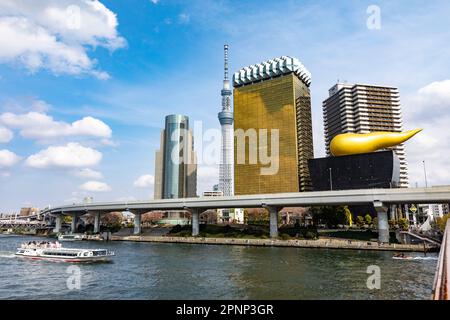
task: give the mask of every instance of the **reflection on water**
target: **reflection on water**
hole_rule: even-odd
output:
[[[417,259],[407,260],[394,260],[390,252],[312,249],[170,244],[115,242],[82,242],[64,243],[68,247],[100,247],[115,251],[112,263],[78,264],[81,272],[81,290],[68,290],[66,283],[71,274],[67,272],[69,264],[14,258],[13,254],[21,242],[37,238],[15,237],[0,237],[0,299],[197,299],[429,299],[436,265],[436,255],[429,255],[424,259],[422,254],[410,254]],[[366,272],[369,265],[378,265],[381,270],[381,290],[367,290],[366,281],[369,276]]]

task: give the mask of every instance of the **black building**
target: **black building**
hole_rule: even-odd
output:
[[[313,189],[314,191],[337,190],[362,189],[383,188],[395,188],[399,187],[399,173],[400,165],[399,160],[393,150],[375,152],[335,157],[330,157],[311,159],[308,162]]]

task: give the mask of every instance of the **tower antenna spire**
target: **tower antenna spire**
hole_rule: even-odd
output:
[[[228,80],[228,44],[225,44],[224,47],[224,80]]]

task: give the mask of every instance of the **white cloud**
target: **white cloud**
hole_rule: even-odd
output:
[[[64,168],[87,167],[98,164],[102,158],[102,153],[94,149],[80,145],[79,143],[68,143],[67,145],[61,146],[51,146],[44,150],[30,156],[26,160],[25,165],[36,168],[43,168],[60,167]]]
[[[3,178],[7,178],[11,176],[10,172],[6,171],[0,171],[0,177]]]
[[[0,150],[0,167],[10,167],[16,164],[21,158],[17,155],[9,150],[3,149],[4,150]]]
[[[116,141],[114,141],[110,139],[103,139],[99,142],[103,145],[108,146],[115,147],[119,146],[119,143]]]
[[[154,5],[155,3],[155,5],[159,3],[159,0],[150,0]]]
[[[93,170],[89,168],[84,168],[82,169],[81,169],[74,171],[73,172],[74,175],[81,178],[96,179],[102,179],[103,177],[102,173],[98,171]]]
[[[410,109],[411,114],[425,116],[426,118],[439,116],[442,115],[446,116],[449,110],[450,92],[450,80],[439,81],[433,82],[419,89],[416,95],[409,99],[409,104],[408,109]]]
[[[190,19],[190,15],[185,13],[182,13],[178,15],[178,20],[180,24],[185,24],[189,23]]]
[[[111,189],[111,187],[107,184],[103,182],[95,181],[89,181],[79,186],[80,189],[85,191],[94,192],[103,192],[110,191]]]
[[[48,112],[51,108],[51,105],[42,100],[37,99],[33,99],[31,103],[31,109],[34,111],[42,113]]]
[[[140,176],[138,179],[137,178],[134,182],[134,186],[140,188],[146,188],[150,187],[154,185],[154,176],[149,174],[148,174]]]
[[[1,104],[1,108],[4,112],[8,111],[16,114],[29,112],[32,111],[40,113],[45,113],[49,111],[52,107],[50,104],[33,96],[20,96],[22,97],[8,98],[2,99]]]
[[[450,132],[448,128],[450,121],[450,85],[450,80],[444,80],[431,83],[418,90],[413,96],[405,98],[403,103],[403,110],[405,121],[408,127],[404,129],[423,128],[423,131],[406,143],[407,154],[409,166],[410,185],[414,187],[416,183],[420,186],[424,186],[425,180],[423,161],[425,161],[427,174],[428,185],[435,185],[450,184],[450,172],[448,169],[450,166],[449,148],[450,144]]]
[[[101,120],[88,116],[69,124],[61,121],[56,121],[50,116],[44,113],[34,112],[29,112],[25,114],[14,114],[10,112],[7,112],[0,115],[0,122],[9,127],[19,129],[22,137],[34,139],[45,139],[62,137],[67,136],[86,136],[104,138],[110,138],[112,134],[111,128]]]
[[[427,95],[431,96],[436,95],[437,98],[445,100],[447,103],[450,99],[450,78],[449,80],[437,81],[434,82],[420,89],[419,89],[418,93],[421,95]]]
[[[0,62],[7,62],[21,65],[32,73],[45,68],[55,74],[69,74],[73,75],[90,74],[102,79],[108,78],[108,73],[95,69],[96,61],[88,56],[88,48],[104,47],[111,50],[126,46],[126,40],[119,36],[117,30],[118,22],[115,14],[107,8],[98,0],[91,1],[85,0],[56,0],[24,1],[2,0],[0,4],[0,45],[2,49],[0,53]]]
[[[10,130],[6,128],[0,126],[0,143],[7,143],[12,140],[13,136],[13,132]]]

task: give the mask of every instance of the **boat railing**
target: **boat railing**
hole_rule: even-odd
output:
[[[58,242],[53,242],[49,243],[43,243],[45,244],[38,243],[34,243],[28,244],[30,243],[25,243],[21,244],[21,249],[58,249],[62,248],[62,245]]]
[[[450,257],[450,219],[448,219],[446,225],[442,242],[439,255],[434,282],[432,294],[432,300],[450,300],[449,294],[450,276],[450,265],[449,261]]]

